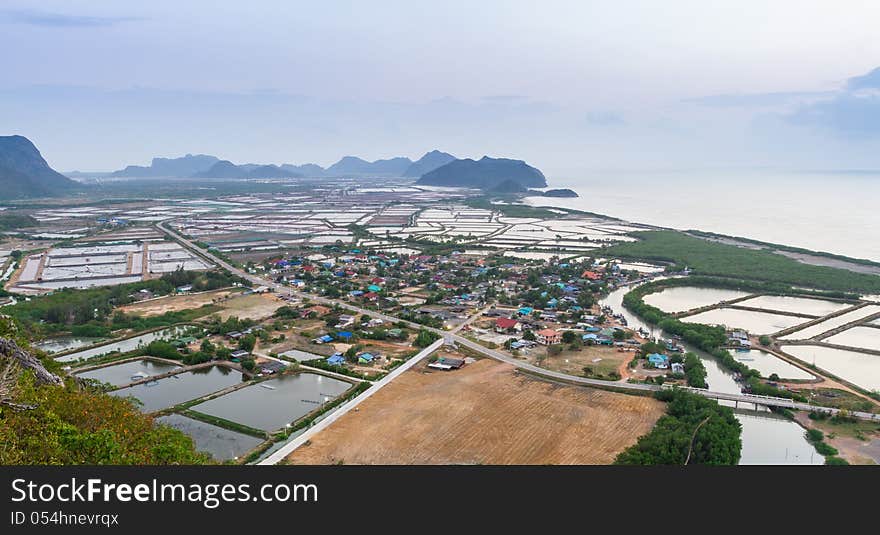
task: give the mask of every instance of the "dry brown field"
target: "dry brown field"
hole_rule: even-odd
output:
[[[405,373],[290,455],[287,460],[294,464],[605,464],[612,462],[617,454],[650,430],[664,411],[664,405],[654,399],[579,387],[555,384],[517,374],[512,366],[485,359],[451,372],[428,371],[422,364]]]

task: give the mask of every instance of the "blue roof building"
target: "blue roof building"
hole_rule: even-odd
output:
[[[374,360],[375,356],[370,353],[363,353],[359,355],[358,356],[358,361],[361,363],[370,363]]]
[[[350,339],[353,335],[351,332],[347,331],[341,331],[336,334],[338,338],[343,339]]]
[[[647,358],[648,362],[658,368],[664,369],[668,367],[669,357],[665,355],[661,354],[653,353],[654,354],[649,354]]]
[[[341,353],[337,353],[326,359],[326,362],[331,365],[343,365],[345,362],[345,360]]]
[[[519,314],[524,315],[528,315],[532,313],[534,309],[531,307],[521,307],[518,311]]]

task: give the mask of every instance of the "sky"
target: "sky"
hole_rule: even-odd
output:
[[[2,0],[0,10],[0,135],[19,134],[32,139],[52,166],[60,170],[109,170],[189,153],[206,153],[237,162],[330,164],[347,154],[371,160],[396,156],[416,157],[435,148],[463,157],[497,156],[524,159],[552,176],[571,178],[588,170],[747,167],[798,169],[880,169],[880,69],[880,39],[875,38],[880,2],[791,0],[541,1],[496,0],[427,2],[383,1],[206,0],[131,2],[112,0]]]

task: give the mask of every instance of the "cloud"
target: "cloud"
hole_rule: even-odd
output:
[[[784,117],[790,124],[810,126],[827,130],[851,140],[880,138],[880,68],[876,68],[865,74],[849,78],[840,90],[832,93],[829,97],[800,106]]]
[[[761,107],[787,105],[805,100],[811,100],[833,96],[836,92],[803,92],[778,92],[710,95],[681,100],[685,103],[716,107]]]
[[[105,17],[78,15],[73,15],[32,10],[1,10],[0,15],[0,20],[14,24],[20,24],[52,28],[71,28],[104,27],[112,26],[121,23],[142,20],[138,17]]]
[[[602,111],[600,112],[591,112],[586,114],[586,123],[591,126],[598,126],[602,127],[613,126],[618,126],[625,125],[626,121],[620,113],[608,111]]]

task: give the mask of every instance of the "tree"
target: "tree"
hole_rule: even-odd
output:
[[[200,346],[200,350],[205,353],[210,354],[214,354],[216,350],[215,345],[206,337],[202,342]]]
[[[522,338],[527,341],[535,341],[536,337],[532,330],[527,330],[523,332]]]
[[[440,336],[432,332],[421,328],[413,343],[414,346],[421,348],[427,347],[436,341]]]
[[[248,334],[243,336],[239,339],[239,348],[246,351],[253,351],[256,344],[256,336],[252,334]]]

